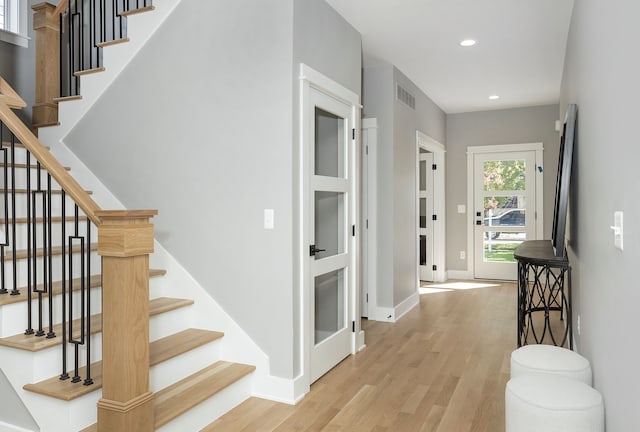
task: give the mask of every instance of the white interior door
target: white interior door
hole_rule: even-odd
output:
[[[473,174],[474,184],[474,278],[515,280],[517,276],[517,265],[512,252],[522,241],[536,239],[536,223],[538,200],[536,189],[536,152],[532,151],[508,152],[474,153],[474,170]]]
[[[311,343],[309,364],[310,368],[310,383],[315,381],[351,353],[351,307],[355,267],[354,263],[355,245],[353,239],[355,218],[355,165],[354,161],[355,153],[353,134],[354,122],[352,107],[317,90],[310,90],[312,141],[309,171],[310,233],[309,273],[311,332],[309,336]]]
[[[434,281],[434,223],[433,219],[434,211],[434,172],[432,168],[434,161],[433,153],[429,153],[422,149],[419,149],[419,195],[418,199],[419,219],[418,257],[419,263],[419,279],[423,281]]]

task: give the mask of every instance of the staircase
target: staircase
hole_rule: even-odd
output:
[[[198,431],[253,394],[253,366],[221,359],[238,356],[222,348],[224,333],[192,326],[195,300],[164,295],[183,291],[176,287],[167,289],[165,269],[149,269],[149,255],[153,250],[153,228],[149,221],[155,211],[103,211],[93,199],[91,191],[84,191],[71,176],[71,168],[62,166],[31,132],[18,119],[11,110],[24,107],[24,102],[0,77],[0,132],[4,138],[0,155],[5,184],[0,185],[1,228],[0,239],[0,366],[43,432],[96,431]],[[34,107],[34,127],[53,126],[39,136],[54,146],[81,116],[80,110],[72,108],[67,114],[70,124],[65,125],[63,110],[58,120],[58,103],[84,102],[85,112],[113,78],[109,77],[98,86],[89,86],[89,100],[73,92],[85,72],[102,73],[109,68],[99,64],[88,71],[72,71],[71,93],[60,97],[60,88],[37,89],[38,94],[48,100],[39,100]],[[57,5],[37,5],[35,23],[45,23],[36,37],[50,38],[53,25],[66,8],[78,8],[78,3]],[[136,10],[137,0],[117,0],[130,9],[113,14],[125,22],[128,15],[156,12],[147,0]],[[115,40],[97,42],[100,62],[104,60],[101,51],[129,43],[132,31]],[[50,66],[41,67],[44,72],[59,69]],[[177,1],[165,9],[163,20]]]

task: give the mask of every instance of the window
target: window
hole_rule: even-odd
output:
[[[26,47],[28,42],[27,9],[27,0],[0,0],[0,41],[3,41]]]

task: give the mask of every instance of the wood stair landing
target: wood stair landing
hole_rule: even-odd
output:
[[[19,334],[0,339],[0,345],[36,352],[54,346],[61,344],[61,337],[57,337],[49,339],[42,337],[36,337],[32,335]],[[153,316],[187,306],[192,305],[195,301],[188,299],[181,299],[162,297],[151,300],[149,304],[149,315]],[[97,314],[91,316],[91,334],[101,332],[102,328],[102,314]],[[61,323],[54,326],[54,331],[57,335],[61,335],[62,331]],[[74,321],[73,327],[79,332],[80,330],[80,318]]]
[[[157,429],[211,397],[253,372],[256,367],[248,365],[219,361],[210,366],[154,394],[154,428]],[[93,424],[79,432],[97,432],[97,425]]]
[[[198,329],[188,329],[155,341],[149,344],[149,358],[150,366],[153,366],[223,337],[224,333]],[[102,361],[91,363],[91,373],[94,384],[86,386],[81,383],[73,383],[69,380],[60,380],[58,375],[34,384],[28,384],[23,387],[25,390],[66,401],[72,400],[102,388]],[[86,366],[79,369],[78,376],[86,376]]]

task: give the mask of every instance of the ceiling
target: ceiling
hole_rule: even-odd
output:
[[[389,62],[404,73],[428,96],[447,113],[456,113],[558,103],[568,30],[574,0],[325,0],[362,34],[364,67]],[[477,45],[465,48],[458,44],[464,39],[476,39]],[[500,95],[498,100],[488,100],[489,95]]]

